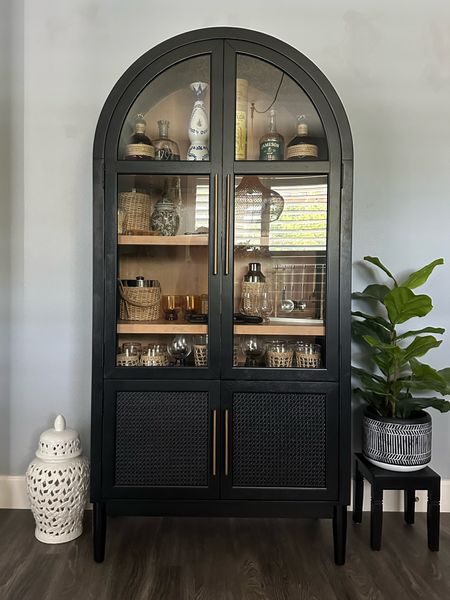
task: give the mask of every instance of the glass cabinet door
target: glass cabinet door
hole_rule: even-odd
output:
[[[227,204],[225,211],[226,259],[223,337],[226,341],[227,355],[224,368],[227,376],[245,379],[258,378],[275,379],[284,376],[293,379],[330,379],[335,377],[337,360],[337,306],[339,239],[339,192],[340,162],[334,131],[324,127],[319,111],[312,99],[315,84],[299,69],[294,68],[286,61],[286,70],[274,65],[270,49],[258,49],[262,56],[252,56],[252,44],[241,42],[226,51],[226,76],[235,78],[234,99],[230,91],[225,102],[225,117],[234,124],[234,136],[228,135],[225,141],[224,163]],[[321,103],[321,113],[329,116],[328,109]]]
[[[150,82],[139,94],[130,109],[122,127],[118,150],[118,158],[127,160],[152,161],[210,161],[209,141],[210,105],[210,76],[211,60],[209,55],[201,55],[177,63],[164,71]]]
[[[316,109],[304,91],[287,73],[267,62],[247,54],[237,54],[236,67],[235,160],[281,161],[286,160],[327,160],[328,150],[322,123]]]
[[[121,367],[207,368],[209,362],[208,343],[208,271],[210,178],[206,176],[188,175],[123,175],[118,176],[117,199],[117,340],[116,366]]]
[[[285,368],[323,368],[325,361],[324,349],[326,313],[327,223],[328,189],[327,176],[244,175],[235,177],[234,202],[234,263],[233,308],[235,316],[233,347],[233,367]]]

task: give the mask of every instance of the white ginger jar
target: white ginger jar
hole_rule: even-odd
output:
[[[209,132],[209,121],[207,112],[204,101],[204,95],[209,85],[204,82],[195,82],[190,84],[190,88],[194,92],[196,99],[192,111],[189,123],[189,128],[188,132],[190,144],[187,154],[187,160],[198,161],[205,161],[209,160],[209,150],[208,146]]]
[[[38,540],[45,543],[56,544],[67,542],[79,537],[82,533],[82,522],[84,510],[86,504],[89,478],[89,464],[87,458],[81,455],[82,450],[78,432],[67,428],[63,415],[58,415],[54,423],[54,428],[46,430],[41,434],[36,457],[29,465],[26,475],[27,489],[32,511],[36,524],[35,535]]]

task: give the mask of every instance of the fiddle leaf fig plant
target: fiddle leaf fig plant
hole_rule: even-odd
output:
[[[365,256],[364,260],[381,269],[390,280],[388,284],[371,283],[361,292],[354,292],[351,297],[369,306],[367,312],[353,311],[352,334],[354,339],[364,345],[368,352],[373,365],[372,371],[354,367],[352,373],[360,382],[360,386],[352,390],[368,404],[372,411],[380,416],[402,419],[410,418],[418,410],[431,407],[443,412],[450,411],[450,402],[444,398],[450,394],[450,367],[438,371],[429,365],[419,361],[428,351],[441,345],[442,340],[436,338],[434,334],[441,335],[446,331],[440,327],[427,327],[402,331],[398,327],[413,318],[426,316],[433,309],[431,297],[424,294],[416,294],[413,290],[426,282],[436,266],[444,264],[443,258],[437,259],[407,277],[405,281],[400,283],[378,257]]]

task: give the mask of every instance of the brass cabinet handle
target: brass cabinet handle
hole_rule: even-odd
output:
[[[229,411],[227,408],[225,411],[225,458],[224,462],[225,476],[228,476],[229,472],[229,417]]]
[[[217,455],[216,451],[217,439],[217,410],[213,410],[213,428],[212,451],[212,472],[213,476],[216,476],[217,468],[216,470],[217,464]]]
[[[226,180],[226,224],[225,247],[225,275],[228,275],[230,270],[229,266],[230,258],[230,247],[229,249],[230,241],[230,213],[231,191],[231,175],[229,173]]]
[[[213,268],[213,275],[217,275],[218,271],[218,174],[215,174],[214,177],[214,245]]]

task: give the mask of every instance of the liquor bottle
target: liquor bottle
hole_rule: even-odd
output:
[[[308,136],[308,124],[303,120],[304,116],[298,117],[297,134],[289,143],[287,147],[287,160],[313,160],[317,159],[319,154],[318,145],[319,139]]]
[[[150,139],[145,134],[146,122],[142,114],[137,114],[135,121],[135,130],[126,147],[125,158],[128,160],[154,160],[155,156],[155,149]]]
[[[155,160],[180,160],[180,154],[178,144],[168,137],[169,121],[167,120],[158,120],[159,135],[159,139],[153,141],[153,145],[155,148]]]
[[[259,160],[284,160],[284,137],[276,131],[276,112],[273,108],[269,113],[268,132],[260,138],[260,151]]]

